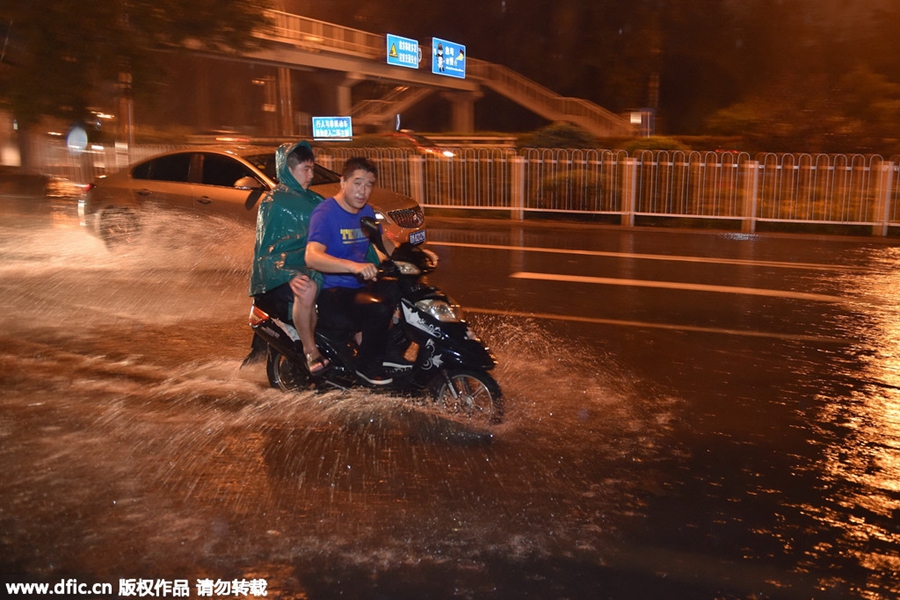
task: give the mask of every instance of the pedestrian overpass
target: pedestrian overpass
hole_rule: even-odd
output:
[[[335,76],[336,104],[339,114],[352,116],[354,124],[392,130],[395,116],[435,93],[439,93],[450,102],[452,109],[452,130],[467,134],[474,130],[474,106],[486,87],[548,120],[571,122],[599,137],[632,135],[636,130],[629,120],[586,100],[564,97],[503,66],[467,57],[466,79],[434,75],[427,69],[413,69],[389,65],[386,61],[386,36],[362,31],[279,11],[269,10],[267,14],[274,26],[264,31],[256,31],[253,35],[264,42],[263,47],[245,54],[246,58],[278,67],[277,91],[279,126],[283,134],[294,131],[290,89],[291,70],[300,68],[334,72]],[[367,79],[393,82],[395,86],[382,98],[365,100],[353,105],[351,93],[353,86]],[[430,64],[430,56],[423,56],[423,63]],[[429,47],[422,54],[430,53]]]

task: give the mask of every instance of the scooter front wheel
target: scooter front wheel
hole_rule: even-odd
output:
[[[438,375],[429,386],[435,405],[445,413],[466,417],[474,421],[489,424],[498,424],[503,418],[503,402],[500,388],[496,381],[486,372],[471,370],[449,370],[444,374]]]
[[[296,364],[276,350],[270,347],[268,351],[266,372],[269,382],[272,387],[287,392],[296,391],[306,389],[310,386],[310,380],[308,372],[304,367]]]

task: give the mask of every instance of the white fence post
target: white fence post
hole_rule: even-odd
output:
[[[511,185],[510,189],[511,197],[511,218],[521,221],[524,220],[525,196],[525,158],[520,156],[511,157]]]
[[[326,168],[330,170],[334,170],[334,157],[330,155],[324,154],[316,156],[316,162]]]
[[[634,158],[630,157],[624,160],[623,193],[624,202],[622,220],[622,225],[632,227],[635,225],[635,213],[637,209],[637,195],[638,179],[637,175],[638,167],[638,160]]]
[[[424,157],[418,156],[408,156],[409,171],[410,196],[421,204],[426,204],[423,171]]]
[[[756,224],[758,201],[758,193],[759,161],[746,161],[744,164],[745,173],[744,208],[744,216],[742,224],[742,231],[745,233],[754,233]]]
[[[872,234],[886,237],[888,233],[892,204],[895,164],[892,162],[883,162],[881,165],[881,171],[878,175],[878,186],[876,196],[877,200],[876,217],[878,220],[873,227]]]

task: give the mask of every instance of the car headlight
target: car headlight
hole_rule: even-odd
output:
[[[462,317],[457,314],[457,310],[452,306],[443,300],[431,299],[425,299],[419,301],[415,304],[417,308],[430,315],[441,322],[460,322]]]

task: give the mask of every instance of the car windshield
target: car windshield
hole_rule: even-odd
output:
[[[267,176],[274,181],[277,181],[275,159],[275,152],[261,154],[244,156],[244,158]]]
[[[318,185],[332,183],[340,183],[340,174],[325,168],[320,165],[316,164],[314,178],[311,185]]]
[[[244,158],[265,174],[269,178],[277,183],[278,181],[276,170],[275,152],[261,154],[244,156]],[[336,173],[316,163],[314,177],[311,183],[312,186],[340,182],[340,176]]]

